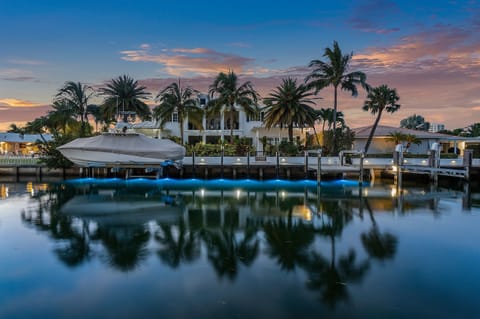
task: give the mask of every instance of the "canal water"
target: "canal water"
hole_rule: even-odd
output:
[[[331,318],[480,318],[480,312],[480,194],[467,188],[461,190],[426,186],[397,188],[386,184],[360,186],[355,182],[342,181],[326,182],[317,188],[316,182],[200,180],[153,180],[80,179],[53,183],[0,183],[0,318]]]

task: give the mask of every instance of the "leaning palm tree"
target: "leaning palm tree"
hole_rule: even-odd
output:
[[[372,88],[368,94],[367,99],[364,104],[363,109],[365,111],[370,111],[373,115],[377,114],[377,116],[368,138],[365,146],[364,153],[367,153],[382,114],[384,110],[389,113],[394,113],[400,108],[400,104],[397,103],[400,98],[399,97],[395,89],[391,89],[386,85],[382,85],[378,87]]]
[[[146,91],[146,87],[139,84],[138,81],[127,75],[123,75],[111,80],[105,87],[100,88],[100,92],[106,97],[102,106],[102,112],[106,118],[112,118],[121,113],[125,122],[128,112],[134,112],[143,120],[148,120],[151,116],[151,112],[149,106],[144,101],[148,99],[151,94]]]
[[[162,126],[172,118],[172,114],[176,112],[178,114],[178,118],[180,129],[180,135],[182,143],[184,143],[184,123],[187,119],[196,126],[203,129],[202,121],[203,117],[203,111],[199,106],[199,101],[196,95],[199,92],[190,87],[182,88],[179,79],[178,83],[174,82],[158,93],[156,99],[161,103],[153,109],[154,117],[159,120]]]
[[[231,70],[226,74],[222,72],[218,74],[213,83],[209,88],[209,95],[212,98],[207,105],[208,112],[211,113],[216,114],[220,113],[222,118],[226,113],[228,115],[230,123],[230,142],[233,142],[233,132],[236,108],[236,106],[241,107],[248,117],[257,113],[257,102],[259,98],[259,94],[255,90],[251,82],[249,81],[240,84],[237,75]],[[223,137],[224,124],[222,124],[221,130]]]
[[[315,104],[311,98],[314,94],[303,84],[297,85],[296,79],[288,78],[283,80],[282,84],[276,88],[271,95],[263,100],[266,106],[264,121],[266,128],[271,128],[275,126],[288,127],[288,132],[289,142],[293,142],[293,127],[299,127],[301,128],[314,126],[315,121],[317,117],[317,112],[311,107]]]
[[[339,47],[338,43],[334,40],[333,49],[326,47],[323,56],[327,61],[325,62],[321,60],[312,60],[308,66],[314,69],[305,79],[305,80],[310,88],[315,88],[317,92],[322,89],[329,86],[333,86],[334,90],[333,123],[333,152],[337,152],[336,141],[337,105],[338,93],[338,88],[345,91],[350,92],[352,96],[357,96],[358,92],[357,85],[361,85],[364,89],[368,91],[369,87],[366,81],[366,76],[363,72],[357,71],[353,72],[349,72],[350,67],[350,63],[352,59],[353,53],[344,55]]]
[[[82,136],[86,134],[86,123],[88,122],[87,111],[87,107],[89,103],[89,99],[93,97],[95,93],[92,87],[83,84],[79,82],[68,81],[64,85],[58,92],[55,98],[55,101],[60,101],[70,106],[76,116],[80,118],[81,126],[81,130],[80,135]]]

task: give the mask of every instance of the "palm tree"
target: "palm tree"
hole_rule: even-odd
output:
[[[406,150],[407,152],[412,143],[418,145],[420,145],[422,142],[420,138],[419,138],[414,134],[406,134],[405,136],[405,140],[407,143],[406,148]]]
[[[389,113],[394,113],[400,108],[400,104],[397,104],[398,100],[400,99],[395,89],[391,89],[386,85],[382,85],[371,89],[367,96],[367,99],[364,104],[363,109],[365,111],[370,111],[373,115],[377,114],[376,119],[372,128],[365,146],[364,153],[367,153],[376,129],[380,120],[383,111],[385,110]]]
[[[180,132],[182,144],[184,143],[184,121],[188,118],[194,125],[203,129],[202,121],[203,117],[203,111],[199,106],[198,98],[194,95],[199,92],[190,87],[182,88],[179,79],[178,83],[174,82],[158,93],[156,99],[161,103],[153,109],[154,117],[160,121],[162,126],[171,119],[173,113],[177,112],[180,128]]]
[[[47,116],[48,118],[48,122],[54,129],[61,130],[62,134],[67,134],[67,127],[74,122],[76,122],[75,117],[76,115],[74,110],[69,105],[68,101],[61,100],[54,101],[52,106],[53,110],[49,111]]]
[[[317,120],[321,122],[322,122],[322,136],[326,135],[325,134],[325,127],[329,119],[331,118],[333,122],[333,108],[321,108],[321,109],[316,111],[317,113]]]
[[[259,98],[259,94],[255,91],[250,80],[239,85],[237,75],[231,70],[226,74],[222,72],[218,74],[213,83],[209,88],[209,94],[212,99],[207,105],[210,113],[220,113],[223,120],[224,112],[229,116],[230,126],[230,142],[233,142],[233,132],[236,108],[236,106],[240,106],[247,115],[250,116],[257,113],[257,102]],[[224,126],[223,121],[221,121],[222,125],[221,130],[223,135]]]
[[[288,132],[289,142],[293,142],[293,130],[294,126],[302,128],[306,126],[314,126],[317,115],[315,110],[310,105],[314,104],[310,97],[314,95],[304,84],[297,85],[296,79],[288,78],[283,80],[282,84],[276,88],[264,102],[267,106],[265,113],[264,122],[266,128],[271,128],[278,125],[282,128],[287,126]]]
[[[17,133],[22,134],[23,132],[23,128],[19,127],[14,123],[12,123],[11,125],[10,123],[9,130],[8,128],[7,132],[12,133]]]
[[[125,122],[127,119],[127,112],[134,112],[143,120],[148,120],[151,116],[151,112],[149,106],[143,101],[148,99],[151,94],[145,91],[147,87],[143,86],[139,86],[139,82],[127,75],[123,75],[111,80],[105,87],[100,89],[101,93],[106,96],[105,100],[101,107],[105,118],[110,119],[121,113]],[[121,106],[121,110],[119,110],[119,106]]]
[[[388,138],[387,136],[386,141],[391,142],[392,142],[396,145],[402,143],[406,138],[406,134],[404,134],[398,131],[394,131],[396,132],[390,132]]]
[[[325,62],[321,60],[312,60],[308,66],[313,68],[312,72],[307,76],[305,80],[310,88],[315,88],[317,94],[320,89],[333,85],[334,91],[333,124],[333,152],[337,152],[336,141],[337,106],[338,94],[338,88],[351,93],[353,97],[358,95],[357,85],[361,85],[367,92],[370,88],[366,82],[366,76],[362,71],[349,72],[350,64],[352,59],[353,53],[344,55],[339,47],[338,43],[334,40],[333,49],[326,47],[323,56],[327,61]]]
[[[85,125],[88,121],[87,112],[87,108],[89,100],[95,93],[92,87],[83,84],[79,82],[68,81],[64,85],[59,91],[56,96],[55,101],[59,101],[66,104],[70,106],[77,117],[80,117],[81,125],[81,130],[80,135],[82,136],[86,134],[86,127]]]
[[[105,120],[102,113],[101,114],[101,110],[100,106],[93,104],[91,104],[87,106],[87,113],[92,115],[95,123],[95,131],[98,132],[98,124],[103,122],[104,124],[105,122]]]

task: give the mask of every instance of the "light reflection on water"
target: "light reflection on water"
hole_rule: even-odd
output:
[[[386,185],[358,187],[356,182],[341,181],[324,183],[318,188],[315,182],[200,180],[109,180],[83,179],[51,184],[1,184],[0,210],[0,318],[102,318],[109,317],[170,318],[279,317],[387,318],[421,317],[430,318],[473,317],[480,311],[474,296],[480,287],[478,235],[479,212],[475,194],[430,187],[398,190]]]

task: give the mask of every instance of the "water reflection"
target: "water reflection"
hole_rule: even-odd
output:
[[[35,204],[22,213],[22,222],[52,238],[55,244],[54,253],[66,267],[77,267],[97,259],[107,266],[121,272],[133,272],[150,258],[156,259],[160,265],[173,269],[206,261],[219,280],[235,283],[240,273],[254,267],[260,257],[269,259],[279,272],[290,273],[298,271],[306,275],[304,285],[323,304],[335,309],[339,302],[350,302],[349,287],[362,282],[371,270],[373,262],[384,262],[395,259],[400,239],[392,231],[384,230],[375,217],[377,213],[402,214],[412,211],[417,207],[427,208],[434,214],[441,212],[438,202],[439,196],[445,196],[445,191],[413,189],[392,197],[390,188],[348,188],[316,189],[306,188],[302,191],[233,189],[223,190],[202,188],[190,190],[163,187],[155,184],[103,183],[54,184],[34,194]],[[344,230],[355,221],[361,222],[361,230],[354,241],[341,241]],[[448,192],[450,197],[457,194]]]

